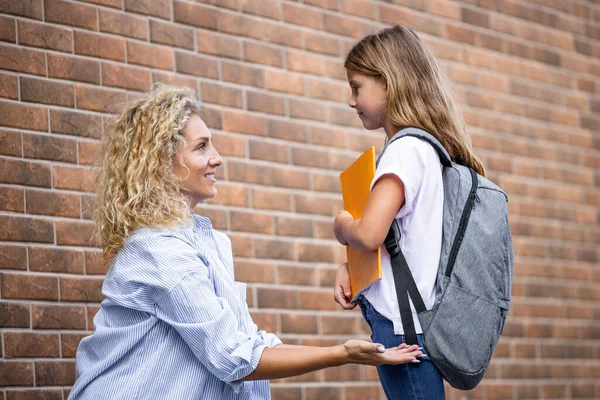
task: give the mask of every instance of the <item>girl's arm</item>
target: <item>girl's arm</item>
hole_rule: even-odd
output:
[[[423,354],[416,345],[408,346],[404,344],[397,347],[384,350],[382,345],[361,340],[349,340],[343,344],[331,347],[289,346],[284,345],[264,349],[259,364],[253,372],[239,381],[277,379],[299,375],[325,368],[338,366],[349,363],[357,363],[369,365],[394,364],[402,364],[412,362],[418,362],[417,357]]]
[[[392,174],[382,175],[373,188],[369,200],[361,218],[356,220],[346,211],[341,211],[335,219],[334,224],[334,233],[339,242],[344,245],[348,244],[352,247],[365,252],[374,251],[382,245],[396,215],[405,202],[404,185],[398,176]]]

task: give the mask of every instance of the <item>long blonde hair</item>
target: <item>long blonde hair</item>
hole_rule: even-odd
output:
[[[462,114],[458,108],[456,98],[448,80],[442,72],[437,62],[428,47],[412,29],[396,25],[367,36],[358,42],[349,52],[344,65],[347,70],[380,79],[386,84],[388,100],[387,115],[396,128],[413,127],[420,128],[434,135],[448,152],[454,161],[469,166],[485,177],[485,169],[479,158],[474,155],[471,149],[471,143]]]
[[[102,170],[99,177],[94,208],[94,216],[97,238],[104,251],[104,262],[108,265],[134,229],[141,227],[163,227],[190,222],[191,214],[187,201],[180,191],[180,180],[173,171],[173,161],[178,148],[185,144],[184,128],[191,114],[199,112],[199,104],[192,90],[157,84],[147,96],[124,106],[121,112],[110,121],[102,142]]]

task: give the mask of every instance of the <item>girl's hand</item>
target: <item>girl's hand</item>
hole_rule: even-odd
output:
[[[335,236],[339,243],[343,245],[347,245],[347,242],[344,237],[343,232],[343,223],[346,221],[353,221],[353,217],[349,212],[345,210],[341,210],[335,218],[334,223],[334,232]]]
[[[385,349],[383,345],[362,340],[348,340],[342,345],[347,354],[350,363],[362,364],[375,366],[383,364],[402,364],[414,362],[419,362],[418,358],[423,354],[417,345],[408,346],[404,343],[397,347]]]
[[[342,263],[339,267],[336,273],[335,281],[334,286],[334,298],[335,302],[339,304],[343,309],[350,310],[356,307],[357,303],[355,302],[351,302],[352,295],[350,287],[348,268],[347,263]]]

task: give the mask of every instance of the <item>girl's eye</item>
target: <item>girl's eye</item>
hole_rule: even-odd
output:
[[[206,146],[206,143],[201,143],[197,148],[196,150],[204,150]]]

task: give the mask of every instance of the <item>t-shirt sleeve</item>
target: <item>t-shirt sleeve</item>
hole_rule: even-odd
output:
[[[417,138],[409,137],[404,137],[390,144],[379,161],[370,189],[371,191],[378,180],[385,175],[395,175],[401,180],[404,186],[405,200],[405,204],[397,213],[396,218],[401,218],[409,214],[413,211],[415,202],[418,198],[419,190],[425,177],[425,169],[430,158],[428,152],[431,151],[435,152],[429,144]]]

